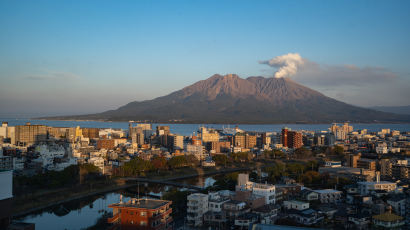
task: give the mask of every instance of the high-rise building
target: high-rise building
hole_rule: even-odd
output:
[[[346,136],[353,131],[353,126],[349,126],[349,124],[348,123],[344,123],[342,126],[338,126],[338,124],[334,122],[330,128],[331,134],[332,132],[335,136],[336,140],[344,140],[348,137]]]
[[[282,129],[281,138],[281,143],[282,143],[284,147],[288,147],[288,128],[286,127]]]
[[[357,168],[358,166],[358,164],[357,163],[361,156],[359,155],[351,154],[350,153],[348,162],[350,167]]]
[[[8,123],[6,122],[2,122],[2,126],[0,128],[0,138],[4,138],[3,139],[7,138],[8,134],[7,136],[7,131]]]
[[[245,137],[245,148],[250,149],[255,147],[257,143],[257,137],[253,135],[250,135],[246,134]]]
[[[200,132],[199,134],[201,138],[203,143],[217,141],[219,141],[219,134],[216,130],[210,129],[205,128],[207,127],[202,127],[200,128]]]
[[[147,142],[152,134],[152,125],[148,123],[142,123],[140,124],[136,124],[138,125],[136,126],[141,128],[144,135],[145,142],[146,140]]]
[[[289,132],[288,133],[288,147],[291,148],[295,148],[295,149],[299,148],[303,146],[303,137],[301,132],[291,131]]]
[[[31,125],[31,123],[27,123],[24,125],[20,125],[16,126],[15,132],[16,140],[17,144],[25,146],[28,146],[36,143],[45,142],[47,139],[47,129],[45,125]]]
[[[245,133],[239,132],[240,133],[236,133],[234,137],[234,147],[236,147],[245,148],[246,146],[246,137]]]
[[[282,133],[281,140],[284,147],[295,148],[299,148],[303,146],[303,137],[301,132],[293,131],[291,131],[286,127],[282,129]]]
[[[314,136],[314,138],[313,142],[315,146],[323,146],[325,145],[325,141],[326,137],[324,134],[320,133],[316,133]]]
[[[2,141],[8,140],[6,141],[12,144],[15,144],[15,127],[13,126],[8,126],[8,122],[2,122],[2,125],[0,127],[0,140],[4,140]]]
[[[131,140],[132,144],[141,145],[142,145],[146,142],[144,140],[145,138],[144,131],[142,127],[132,127],[130,131],[131,135]]]
[[[176,150],[180,150],[184,148],[183,137],[184,136],[173,134],[169,134],[168,136],[167,134],[167,138],[168,148],[169,148],[175,151]]]
[[[99,129],[97,128],[81,128],[82,134],[83,137],[93,139],[99,138]]]

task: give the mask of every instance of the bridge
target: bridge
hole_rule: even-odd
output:
[[[126,177],[128,178],[123,178],[124,180],[131,181],[135,181],[141,183],[150,183],[168,185],[178,187],[191,189],[199,191],[206,190],[202,187],[188,184],[173,182],[174,181],[164,180],[158,180],[143,178],[136,178]]]

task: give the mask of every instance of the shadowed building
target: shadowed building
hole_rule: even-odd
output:
[[[165,200],[143,199],[132,199],[125,203],[122,202],[114,204],[108,206],[113,209],[113,217],[108,219],[108,223],[114,224],[110,229],[119,229],[123,230],[132,229],[157,230],[172,230],[172,222],[173,220],[171,216],[172,210],[170,207],[173,202]]]

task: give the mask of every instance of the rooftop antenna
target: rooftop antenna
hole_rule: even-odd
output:
[[[139,192],[139,181],[137,184],[137,204],[140,205],[140,201]]]
[[[145,187],[145,193],[146,193],[148,185],[147,181],[144,185]],[[147,204],[147,194],[145,194],[145,201]]]

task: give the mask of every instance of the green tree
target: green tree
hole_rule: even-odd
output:
[[[228,157],[224,154],[216,154],[212,156],[212,158],[215,162],[218,165],[223,166],[227,165],[228,161]]]
[[[187,160],[185,156],[181,155],[182,156],[175,156],[171,158],[168,162],[168,165],[172,168],[174,169],[184,167],[188,165],[188,164]]]

